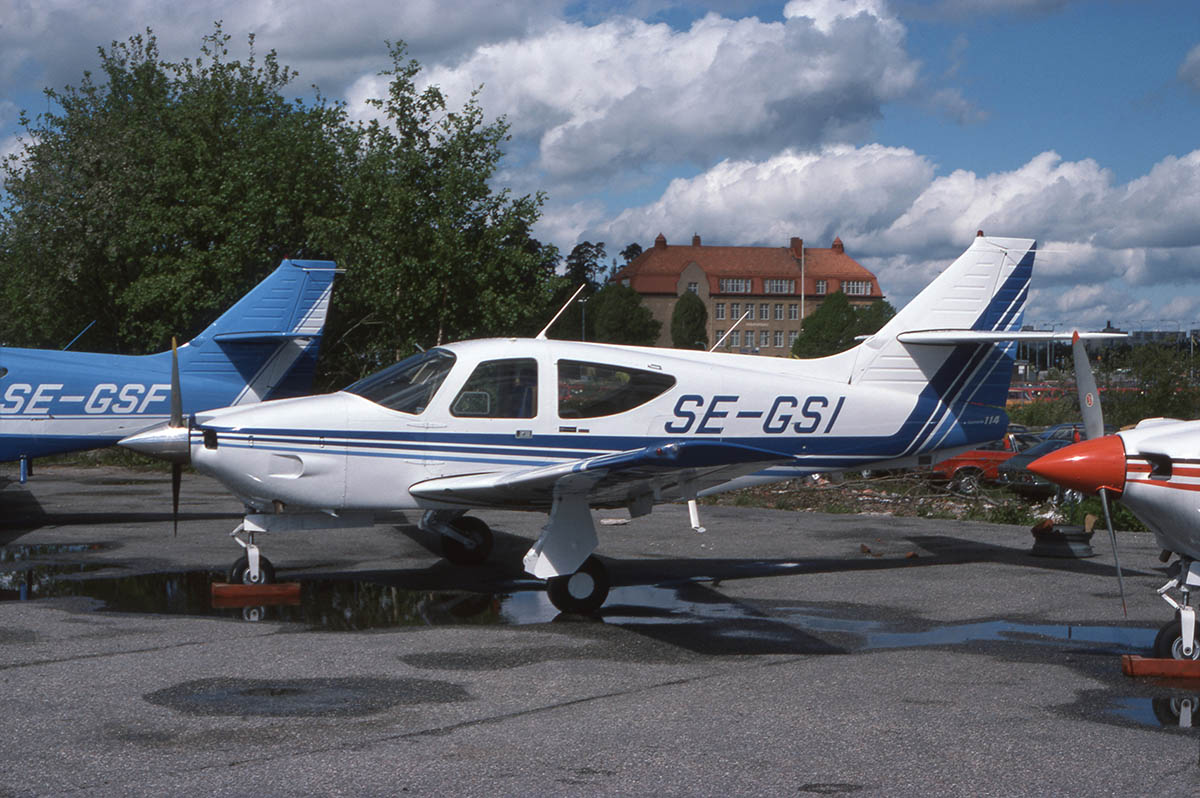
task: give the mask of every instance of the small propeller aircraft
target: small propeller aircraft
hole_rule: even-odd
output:
[[[34,457],[111,446],[126,436],[167,420],[172,391],[172,352],[135,356],[82,352],[0,347],[0,461],[20,461],[20,479],[24,483]],[[196,337],[179,348],[174,370],[185,397],[180,412],[239,405],[274,397],[303,395],[310,389],[336,268],[330,261],[284,260],[273,272]]]
[[[1170,570],[1172,578],[1157,592],[1175,612],[1175,617],[1161,628],[1153,645],[1156,657],[1200,660],[1200,649],[1196,637],[1196,610],[1190,600],[1192,590],[1200,584],[1200,496],[1200,422],[1158,418],[1141,420],[1134,428],[1103,436],[1102,412],[1089,365],[1078,341],[1075,345],[1081,409],[1088,438],[1043,456],[1028,466],[1030,470],[1065,487],[1100,496],[1115,555],[1116,542],[1110,515],[1109,496],[1119,498],[1154,534],[1163,551],[1162,562],[1177,554],[1178,558]],[[1178,590],[1179,600],[1169,594]]]
[[[458,563],[481,562],[491,550],[492,535],[484,521],[464,513],[475,508],[501,507],[547,512],[549,520],[523,561],[526,571],[547,582],[551,601],[563,611],[590,612],[602,606],[610,587],[606,567],[592,554],[599,542],[590,509],[624,507],[635,517],[647,514],[657,502],[689,501],[692,526],[700,531],[696,497],[745,485],[791,479],[818,471],[923,465],[1003,436],[1007,425],[1005,406],[1017,340],[1064,338],[1066,334],[1019,332],[1037,247],[1033,240],[984,237],[981,232],[969,249],[879,331],[858,346],[831,357],[803,360],[551,340],[546,337],[465,341],[424,351],[332,394],[191,414],[122,441],[121,445],[193,466],[221,481],[246,504],[248,513],[232,534],[246,552],[229,571],[231,582],[272,581],[275,571],[254,542],[258,533],[360,527],[395,510],[421,510],[420,528],[441,534],[445,556]]]

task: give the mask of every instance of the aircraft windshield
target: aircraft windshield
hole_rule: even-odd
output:
[[[412,356],[349,386],[345,390],[394,410],[413,415],[420,414],[428,405],[455,361],[454,355],[445,350],[434,349]]]

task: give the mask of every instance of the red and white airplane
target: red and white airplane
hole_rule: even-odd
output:
[[[1200,647],[1196,640],[1196,609],[1191,602],[1191,593],[1200,583],[1200,420],[1185,421],[1156,418],[1140,421],[1134,428],[1081,441],[1037,459],[1028,469],[1067,488],[1100,495],[1108,512],[1107,497],[1117,497],[1153,532],[1163,551],[1164,563],[1174,553],[1178,558],[1171,568],[1172,579],[1157,592],[1176,612],[1175,618],[1161,628],[1155,643],[1155,656],[1179,659],[1200,659]],[[1179,599],[1168,594],[1177,590]]]

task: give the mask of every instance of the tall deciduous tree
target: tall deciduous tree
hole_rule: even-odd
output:
[[[653,318],[653,314],[643,303],[640,295],[632,289],[615,283],[608,283],[595,293],[589,304],[589,315],[594,321],[595,339],[602,342],[637,345],[652,345],[657,340],[662,324]]]
[[[671,316],[671,328],[672,346],[684,349],[708,349],[707,328],[707,310],[704,303],[697,294],[686,290],[676,302]]]
[[[867,306],[859,308],[852,305],[844,293],[838,291],[828,295],[817,309],[805,319],[803,331],[794,343],[791,352],[794,357],[807,358],[820,357],[844,351],[855,345],[856,337],[875,334],[895,313],[894,307],[884,300],[880,299]]]
[[[282,93],[297,73],[279,64],[273,51],[258,59],[251,36],[247,60],[229,60],[228,39],[219,26],[201,41],[200,56],[174,63],[161,60],[152,32],[100,49],[100,78],[85,73],[81,84],[47,92],[52,110],[22,121],[27,131],[20,151],[3,164],[4,193],[0,210],[0,343],[35,346],[61,345],[93,318],[98,322],[85,341],[90,348],[133,353],[163,348],[172,333],[193,334],[287,255],[334,259],[346,270],[336,286],[320,364],[326,384],[346,383],[413,350],[461,337],[522,332],[546,314],[558,254],[529,237],[542,203],[541,195],[516,197],[490,186],[508,133],[504,121],[487,122],[474,97],[460,110],[450,110],[437,87],[417,90],[418,63],[406,59],[404,45],[392,45],[387,96],[374,101],[381,119],[364,124],[351,122],[341,105],[285,99]]]

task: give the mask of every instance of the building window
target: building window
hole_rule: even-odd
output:
[[[827,280],[816,280],[815,293],[819,295],[823,295],[827,293]]]
[[[799,305],[796,303],[790,303],[788,306],[788,319],[794,321],[799,319]]]
[[[783,330],[776,330],[773,334],[774,339],[773,344],[775,348],[783,348]]]
[[[760,330],[759,343],[760,348],[765,348],[769,347],[770,336],[768,330]]]
[[[747,303],[746,305],[747,321],[755,321],[755,305],[752,303]]]
[[[842,285],[844,293],[849,296],[869,296],[871,292],[871,283],[868,281],[844,281]]]
[[[726,317],[726,308],[725,303],[721,302],[715,304],[715,320],[724,320]]]
[[[788,333],[788,344],[789,348],[793,345],[798,337],[799,332],[795,330],[790,330]]]
[[[722,343],[720,345],[728,345],[722,339],[725,333],[724,330],[718,329],[715,332],[715,340]]]
[[[751,280],[742,278],[723,278],[719,280],[719,291],[722,293],[751,293]]]
[[[694,282],[689,282],[687,288],[688,291],[692,293],[698,293],[698,283]]]
[[[740,318],[741,314],[741,307],[740,303],[731,303],[730,308],[730,319],[736,320]]]
[[[769,320],[770,314],[770,305],[767,303],[762,303],[759,307],[759,320],[764,321]]]
[[[771,294],[790,294],[795,293],[795,281],[783,279],[768,279],[764,281],[764,293]]]
[[[729,346],[735,348],[741,347],[741,336],[740,331],[734,330],[730,333],[729,340]]]
[[[774,320],[784,320],[784,307],[782,303],[776,303],[774,307]]]

